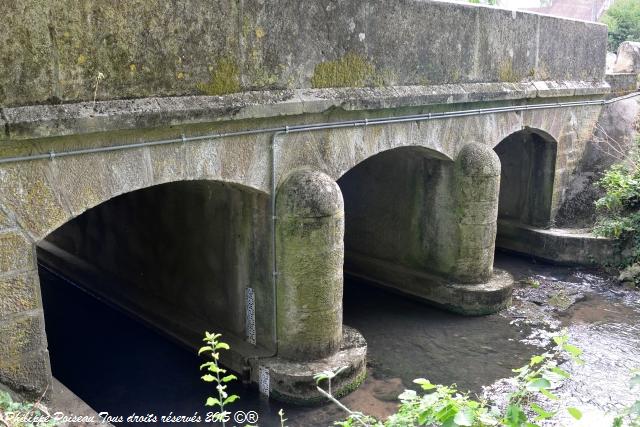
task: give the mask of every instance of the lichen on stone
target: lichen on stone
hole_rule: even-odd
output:
[[[220,95],[239,92],[241,89],[239,68],[236,61],[234,59],[227,57],[222,57],[211,70],[211,80],[207,83],[201,83],[196,86],[204,95]]]
[[[383,76],[376,72],[375,66],[363,56],[350,52],[336,60],[322,62],[316,65],[314,70],[314,74],[311,79],[312,87],[317,88],[342,87],[358,87],[383,85]]]
[[[500,81],[505,82],[510,82],[514,83],[520,80],[516,73],[514,72],[512,62],[513,61],[509,60],[501,64],[499,71],[499,77]]]

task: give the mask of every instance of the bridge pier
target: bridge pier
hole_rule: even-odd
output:
[[[277,355],[274,359],[260,360],[260,365],[268,371],[269,394],[281,400],[308,403],[323,399],[315,388],[314,375],[323,371],[346,367],[331,383],[338,395],[346,393],[359,385],[366,373],[366,341],[354,328],[343,327],[344,205],[341,191],[336,182],[324,173],[306,169],[299,169],[290,173],[278,188],[276,199],[277,226],[276,230],[277,306],[276,315],[277,337]]]
[[[454,166],[456,200],[457,232],[457,239],[458,247],[456,263],[452,275],[455,280],[464,283],[476,283],[489,281],[492,275],[495,246],[501,170],[499,158],[491,148],[477,143],[472,143],[464,146],[459,153]]]
[[[342,320],[344,237],[344,205],[340,188],[331,178],[320,172],[298,170],[290,174],[281,185],[277,194],[277,212],[276,247],[278,276],[277,281],[277,307],[278,355],[289,360],[310,360],[325,357],[338,351],[342,338]]]
[[[505,272],[493,270],[500,177],[500,160],[488,145],[474,143],[464,145],[454,159],[443,158],[435,153],[405,149],[392,150],[364,162],[339,180],[345,196],[347,225],[345,270],[347,274],[405,293],[463,314],[476,315],[495,312],[507,306],[511,300],[512,278]]]

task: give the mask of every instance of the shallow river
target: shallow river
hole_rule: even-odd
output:
[[[631,368],[640,368],[640,293],[623,289],[596,272],[537,264],[527,259],[497,253],[496,266],[509,271],[524,283],[515,290],[513,307],[499,314],[481,317],[463,317],[354,281],[345,282],[344,322],[362,332],[368,343],[368,377],[362,387],[341,401],[350,407],[382,418],[395,410],[397,395],[417,377],[425,377],[436,383],[456,383],[460,389],[500,397],[509,387],[502,379],[512,375],[511,369],[525,364],[533,354],[542,352],[553,332],[567,326],[573,343],[584,350],[585,366],[566,365],[573,375],[572,380],[557,391],[565,400],[587,412],[597,409],[606,411],[630,402],[633,397],[627,387]],[[57,378],[95,409],[115,415],[175,414],[182,415],[204,414],[208,410],[201,404],[213,390],[199,380],[198,366],[202,362],[192,352],[177,345],[125,315],[94,299],[62,279],[41,268],[47,332],[53,372]],[[242,400],[232,409],[258,412],[260,426],[280,426],[277,410],[284,408],[288,426],[327,426],[344,415],[331,405],[311,408],[293,407],[263,400],[256,391],[237,387]]]

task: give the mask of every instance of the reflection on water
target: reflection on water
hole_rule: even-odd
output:
[[[182,415],[204,414],[208,411],[202,404],[213,388],[200,381],[198,367],[201,362],[192,351],[181,347],[127,316],[93,298],[61,278],[41,268],[40,272],[50,353],[54,375],[95,409],[117,415],[173,414]],[[531,327],[503,314],[480,317],[465,317],[449,313],[401,296],[354,281],[345,283],[344,322],[362,332],[368,342],[369,376],[361,388],[342,400],[348,407],[383,417],[395,410],[397,395],[417,377],[426,377],[437,383],[457,383],[460,388],[479,393],[482,387],[512,375],[511,368],[523,365],[529,357],[541,349],[524,344],[522,339],[531,334]],[[578,340],[593,333],[592,328],[602,328],[601,342],[595,348],[604,351],[623,345],[616,334],[622,334],[628,345],[638,345],[638,330],[616,326],[621,317],[634,320],[637,329],[638,312],[626,303],[616,302],[598,292],[560,316],[562,324],[570,325]],[[284,408],[289,426],[325,426],[344,416],[339,409],[331,405],[311,408],[294,407],[262,399],[254,389],[236,385],[234,392],[241,395],[240,403],[233,406],[234,410],[254,410],[260,414],[259,426],[279,426],[278,409]],[[544,280],[589,286],[592,292],[591,276],[581,276],[572,269],[535,265],[525,260],[507,256],[499,256],[496,263],[520,278],[536,275]],[[591,357],[595,370],[611,366],[603,356]],[[612,363],[632,364],[614,357]],[[578,381],[578,392],[583,392]]]

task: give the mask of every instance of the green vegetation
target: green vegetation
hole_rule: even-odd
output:
[[[570,374],[558,366],[558,361],[564,360],[568,357],[579,365],[584,363],[581,358],[582,351],[569,343],[568,335],[564,332],[560,335],[553,337],[554,347],[552,351],[533,356],[527,365],[513,370],[517,375],[511,379],[515,386],[506,403],[501,409],[483,400],[475,400],[466,393],[459,392],[455,385],[446,386],[433,384],[425,378],[413,380],[422,389],[422,395],[413,390],[406,390],[399,397],[401,403],[397,412],[389,417],[383,422],[365,414],[351,410],[338,401],[331,393],[331,380],[341,371],[331,372],[322,372],[314,377],[318,384],[326,380],[328,385],[326,390],[318,386],[319,392],[348,413],[348,419],[334,423],[342,427],[362,426],[367,427],[406,427],[410,426],[475,427],[539,427],[540,424],[557,423],[560,410],[545,409],[543,402],[555,402],[562,408],[559,396],[551,392],[564,381],[570,378]],[[615,414],[611,427],[640,427],[640,397],[635,402]],[[581,420],[584,414],[576,407],[567,407],[561,410],[576,420]],[[631,391],[635,392],[640,386],[640,371],[634,371],[631,376]]]
[[[622,41],[640,41],[640,2],[637,0],[617,0],[607,11],[600,20],[608,26],[608,34],[609,50],[615,52]]]
[[[540,401],[556,401],[560,399],[550,391],[564,380],[569,378],[569,374],[558,366],[558,361],[567,355],[580,364],[581,350],[568,343],[568,336],[564,334],[553,338],[555,345],[553,351],[532,357],[527,365],[513,371],[518,374],[513,378],[516,385],[515,390],[510,395],[506,406],[500,411],[485,401],[472,399],[468,393],[462,393],[454,386],[435,385],[423,378],[413,381],[421,387],[424,395],[412,390],[407,390],[399,396],[401,403],[398,411],[383,422],[361,413],[350,410],[331,395],[331,381],[338,373],[324,372],[315,376],[317,383],[327,381],[328,385],[327,391],[317,386],[320,392],[348,413],[348,418],[335,424],[343,427],[362,426],[388,427],[415,426],[420,425],[453,427],[462,426],[480,427],[491,426],[522,427],[536,427],[538,422],[553,419],[559,413],[544,408]],[[579,419],[583,416],[578,409],[570,407],[565,409],[574,419]]]
[[[637,141],[626,162],[614,165],[605,172],[602,178],[598,181],[598,185],[605,191],[605,195],[596,202],[596,209],[598,216],[594,229],[594,233],[600,236],[618,239],[622,242],[622,247],[627,247],[619,267],[624,268],[640,261],[640,152],[639,145]],[[636,285],[640,277],[635,277]]]
[[[322,62],[316,65],[311,81],[313,88],[349,87],[380,86],[384,84],[384,77],[376,72],[374,65],[360,55],[351,52],[336,60]]]
[[[202,340],[207,344],[199,349],[198,354],[209,353],[211,357],[210,361],[203,363],[200,367],[201,370],[205,370],[209,372],[201,377],[203,381],[210,383],[214,383],[218,394],[218,397],[208,397],[205,404],[207,406],[217,407],[220,410],[216,414],[214,421],[220,421],[224,427],[229,418],[230,414],[224,407],[240,398],[236,395],[229,395],[226,390],[228,383],[238,378],[233,374],[225,375],[228,372],[219,365],[220,350],[229,350],[231,346],[219,340],[221,334],[205,332],[205,336]]]
[[[4,391],[0,390],[0,426],[15,427],[53,427],[59,424],[53,420],[46,407],[38,402],[34,403],[17,402],[13,400],[10,394]]]
[[[241,88],[240,83],[239,68],[235,60],[226,57],[219,60],[215,67],[211,68],[211,82],[198,84],[197,88],[204,94],[213,96],[239,92]]]
[[[205,332],[205,336],[203,340],[206,344],[198,350],[198,355],[207,354],[212,358],[200,366],[200,370],[205,370],[207,373],[201,377],[203,381],[214,384],[217,392],[217,397],[208,397],[204,406],[216,407],[218,411],[214,415],[212,419],[215,423],[219,422],[224,427],[228,421],[232,420],[231,413],[227,410],[228,406],[240,398],[236,395],[229,395],[226,390],[228,383],[238,379],[234,374],[227,374],[227,370],[221,367],[219,363],[220,355],[220,350],[230,350],[230,346],[221,340],[221,334]],[[286,427],[285,423],[287,420],[284,416],[284,412],[281,408],[278,412],[281,427]],[[245,425],[245,427],[255,427],[257,426]]]

